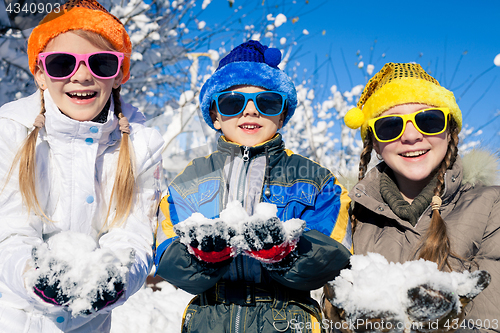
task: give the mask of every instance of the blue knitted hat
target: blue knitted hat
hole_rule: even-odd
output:
[[[281,70],[277,67],[281,60],[281,52],[275,48],[268,48],[257,41],[251,40],[236,47],[226,56],[222,58],[217,69],[211,77],[206,81],[201,90],[200,95],[200,106],[205,122],[211,127],[215,129],[211,118],[209,112],[212,95],[237,85],[250,85],[260,87],[264,89],[282,92],[288,95],[287,102],[288,108],[286,117],[283,122],[284,127],[293,114],[297,105],[297,97],[295,87],[290,78]]]

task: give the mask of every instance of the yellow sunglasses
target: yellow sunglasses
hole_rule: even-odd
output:
[[[375,118],[369,120],[368,125],[378,142],[390,142],[399,139],[405,131],[407,122],[411,121],[415,128],[421,133],[425,135],[437,135],[443,133],[447,127],[448,117],[451,111],[447,108],[436,107],[425,109],[413,113],[404,115],[388,115]]]

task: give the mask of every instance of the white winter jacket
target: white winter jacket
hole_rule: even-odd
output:
[[[36,180],[37,196],[45,213],[54,223],[44,222],[32,212],[28,214],[22,202],[18,184],[18,168],[13,173],[11,179],[0,194],[0,332],[110,332],[111,308],[121,304],[142,286],[150,270],[153,255],[152,248],[156,213],[160,196],[162,136],[155,130],[144,126],[144,115],[130,105],[122,103],[122,112],[129,119],[131,131],[130,137],[135,159],[134,167],[138,194],[132,210],[124,225],[99,236],[99,232],[104,223],[115,176],[121,136],[111,102],[107,123],[83,122],[76,121],[61,113],[46,89],[45,94],[46,115],[45,127],[40,130],[36,148]],[[44,303],[24,284],[23,274],[29,267],[32,247],[61,231],[74,231],[94,236],[101,248],[107,248],[116,252],[131,248],[135,250],[135,262],[129,270],[125,296],[115,304],[92,315],[73,317],[65,308]],[[35,118],[40,113],[40,91],[30,96],[7,104],[0,108],[0,179],[3,186],[16,152],[32,128]]]

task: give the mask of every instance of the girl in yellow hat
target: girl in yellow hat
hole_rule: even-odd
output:
[[[120,98],[120,86],[129,79],[131,43],[123,24],[94,0],[72,0],[48,14],[32,32],[28,42],[29,67],[39,88],[35,94],[0,107],[0,177],[2,181],[0,199],[0,320],[2,332],[110,332],[111,309],[122,303],[143,285],[152,265],[153,224],[160,195],[162,138],[157,131],[144,126],[145,116]],[[63,262],[40,255],[63,231],[91,238],[98,248],[88,256],[100,251],[106,255],[94,263],[102,273],[100,285],[85,285],[94,269],[69,278],[74,285],[66,286],[66,273],[81,263]],[[68,248],[58,250],[72,252],[75,244],[68,243]]]
[[[350,110],[344,118],[346,125],[353,129],[360,128],[364,145],[359,166],[359,183],[355,185],[350,194],[352,199],[353,243],[355,254],[380,253],[389,261],[400,263],[421,258],[436,262],[441,271],[487,270],[491,275],[491,284],[466,306],[450,307],[436,318],[442,327],[447,324],[453,329],[452,319],[465,318],[456,328],[471,328],[484,331],[499,331],[500,313],[500,187],[489,186],[484,180],[494,178],[491,174],[478,178],[477,170],[484,170],[483,174],[491,170],[487,161],[494,161],[493,171],[497,170],[496,159],[478,153],[473,157],[476,168],[476,176],[458,155],[459,134],[462,123],[461,112],[452,93],[443,87],[416,63],[388,63],[367,84],[356,108]],[[382,162],[367,172],[373,149]],[[422,302],[424,312],[436,305]],[[483,288],[489,281],[483,281]],[[484,278],[488,279],[489,275],[485,273]]]

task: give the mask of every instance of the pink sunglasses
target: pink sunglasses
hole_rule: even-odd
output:
[[[92,53],[80,54],[65,52],[43,52],[39,53],[38,58],[42,63],[46,74],[52,79],[59,80],[67,79],[75,74],[79,67],[79,63],[83,61],[93,76],[99,79],[110,79],[116,77],[119,73],[124,56],[124,53],[116,52],[101,51]]]

